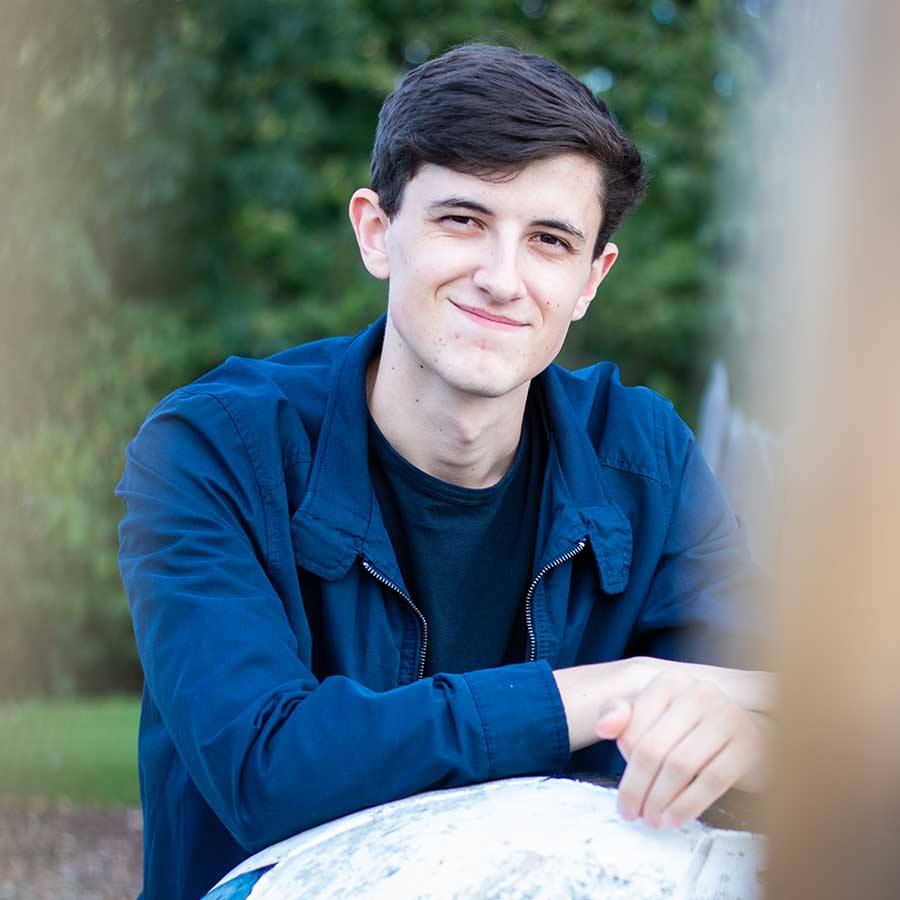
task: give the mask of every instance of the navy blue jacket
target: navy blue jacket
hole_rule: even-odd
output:
[[[139,744],[141,794],[145,820],[145,900],[195,900],[241,859],[281,838],[353,811],[428,789],[564,769],[611,772],[622,762],[609,742],[570,756],[564,712],[551,670],[641,654],[715,662],[722,638],[735,629],[755,583],[741,531],[690,433],[665,400],[643,388],[624,388],[610,363],[571,373],[552,365],[535,380],[549,439],[533,574],[525,604],[529,641],[524,662],[489,670],[422,678],[428,631],[403,583],[369,480],[364,369],[383,336],[383,319],[359,335],[303,345],[262,361],[235,358],[157,405],[128,449],[126,469],[117,491],[127,507],[120,528],[120,561],[145,677]]]

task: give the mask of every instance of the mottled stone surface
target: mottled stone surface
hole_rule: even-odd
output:
[[[253,885],[250,900],[287,900],[291,898],[460,898],[580,898],[704,900],[752,900],[762,895],[758,876],[763,864],[763,839],[745,832],[717,830],[696,822],[677,830],[652,831],[640,823],[625,823],[616,812],[614,789],[564,779],[523,778],[425,794],[361,812],[311,830],[260,852],[229,874],[220,884],[253,870],[276,864]]]

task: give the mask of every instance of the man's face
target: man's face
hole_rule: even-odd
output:
[[[593,246],[601,223],[597,167],[581,155],[567,154],[529,164],[519,175],[507,181],[491,181],[428,164],[405,187],[399,212],[386,226],[384,240],[389,288],[389,323],[401,340],[396,343],[421,373],[468,395],[499,398],[526,384],[558,355],[571,322],[582,317],[617,252],[612,244],[601,258],[592,261]]]

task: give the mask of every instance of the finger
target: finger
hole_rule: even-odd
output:
[[[707,711],[701,710],[693,728],[672,744],[644,798],[641,814],[650,827],[659,827],[662,823],[663,813],[735,736],[740,726],[730,705],[724,702],[719,710]]]
[[[639,694],[632,699],[632,714],[628,726],[618,739],[618,747],[624,758],[628,760],[633,749],[646,731],[655,723],[676,697],[682,693],[692,684],[692,680],[677,673],[662,673],[654,678]]]
[[[595,728],[595,732],[598,737],[605,740],[614,740],[618,738],[629,724],[632,713],[632,706],[628,701],[622,698],[616,698],[600,710]]]
[[[769,781],[773,732],[773,723],[766,715],[753,711],[747,711],[750,727],[751,750],[753,759],[749,770],[736,782],[735,787],[741,790],[756,793],[761,792]]]
[[[735,784],[738,779],[752,766],[753,756],[751,748],[745,743],[738,741],[730,741],[701,771],[693,782],[685,788],[663,813],[662,823],[667,826],[680,826],[699,816],[713,803]]]
[[[632,750],[628,764],[619,786],[619,809],[627,820],[642,815],[650,826],[658,826],[662,808],[655,809],[648,815],[647,802],[657,779],[662,771],[669,754],[701,721],[706,712],[706,703],[709,691],[700,685],[694,685],[673,700],[654,723],[646,730]]]

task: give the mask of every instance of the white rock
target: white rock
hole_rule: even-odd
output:
[[[254,885],[249,900],[292,900],[296,898],[364,898],[374,900],[410,900],[414,898],[547,898],[579,898],[705,900],[750,900],[762,896],[759,877],[763,864],[763,838],[750,833],[715,829],[696,822],[679,829],[652,830],[640,823],[625,823],[616,811],[616,790],[561,778],[522,778],[427,793],[360,812],[299,834],[254,855],[222,879],[221,886],[238,876],[274,864]]]

